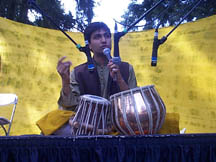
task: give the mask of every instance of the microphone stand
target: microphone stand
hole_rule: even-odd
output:
[[[153,10],[160,4],[165,0],[161,0],[157,3],[151,8],[147,11],[137,20],[133,23],[126,29],[125,28],[122,32],[118,32],[117,24],[115,21],[115,25],[114,40],[114,57],[112,59],[113,63],[116,64],[120,64],[121,60],[119,52],[119,41],[122,36],[123,36],[132,28],[139,22],[147,15]],[[113,81],[117,80],[114,77]]]
[[[120,58],[119,53],[119,41],[122,36],[123,36],[138,23],[146,16],[152,11],[160,4],[165,0],[161,0],[157,3],[151,8],[147,11],[137,20],[133,23],[126,29],[125,28],[122,32],[118,32],[117,29],[117,25],[115,22],[115,26],[114,41],[114,57]]]
[[[120,64],[121,60],[120,56],[119,55],[119,41],[122,36],[123,36],[140,21],[153,10],[161,3],[165,0],[161,0],[151,8],[141,16],[138,20],[131,24],[128,28],[123,30],[122,32],[118,32],[117,24],[115,21],[115,25],[114,40],[114,57],[112,59],[113,63],[118,64]],[[111,91],[112,89],[112,82],[113,80],[115,85],[116,84],[115,80],[116,82],[115,76],[108,84],[108,90]]]
[[[94,66],[93,61],[91,55],[91,50],[90,52],[89,44],[87,40],[85,40],[85,46],[83,47],[79,44],[78,44],[63,30],[55,23],[55,20],[54,22],[50,16],[49,16],[42,10],[41,9],[35,2],[35,0],[28,0],[28,4],[40,12],[41,14],[49,19],[51,23],[55,25],[68,39],[72,41],[72,42],[76,47],[77,48],[78,48],[80,52],[84,52],[86,54],[88,65],[88,69],[89,71],[93,71],[94,70]]]
[[[157,64],[157,55],[159,46],[165,42],[170,34],[182,23],[187,16],[189,16],[190,13],[199,5],[202,0],[200,0],[197,2],[196,3],[188,13],[186,13],[179,23],[165,36],[164,36],[160,39],[158,39],[158,33],[159,23],[158,25],[156,29],[155,28],[155,33],[153,45],[153,50],[152,57],[151,66],[156,66]]]
[[[153,10],[160,4],[165,0],[161,0],[157,3],[151,8],[147,11],[137,20],[133,23],[126,29],[125,28],[122,32],[118,32],[117,24],[115,21],[115,25],[114,40],[114,57],[112,59],[113,63],[116,64],[120,64],[121,60],[119,52],[119,41],[122,36],[123,36],[132,28],[139,22],[147,15]],[[113,80],[115,81],[115,77]]]

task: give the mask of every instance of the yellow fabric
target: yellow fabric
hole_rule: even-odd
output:
[[[45,135],[49,135],[53,133],[68,121],[72,115],[75,115],[75,112],[72,111],[62,110],[57,109],[57,110],[52,111],[47,114],[41,118],[41,119],[36,122],[37,126],[40,128],[41,132]],[[162,127],[159,132],[159,134],[179,134],[180,130],[179,129],[179,120],[180,118],[178,113],[167,113],[165,119],[164,123]],[[111,135],[119,135],[119,133],[115,131],[110,132],[112,133],[108,133]]]
[[[179,121],[180,117],[178,113],[167,113],[165,119],[164,123],[161,128],[159,132],[157,133],[160,134],[179,134],[180,132],[179,125]],[[115,131],[110,132],[112,133],[108,133],[111,135],[119,135],[119,133]]]
[[[161,130],[160,128],[159,134],[178,134],[180,133],[179,124],[180,117],[178,113],[167,113],[165,118],[164,125],[163,123]]]
[[[216,36],[216,30],[215,25],[216,15],[193,22],[182,24],[171,34],[166,42],[159,47],[158,52],[158,63],[156,67],[151,66],[151,59],[154,30],[147,30],[140,32],[130,32],[122,38],[119,45],[121,60],[126,61],[133,65],[139,86],[154,85],[164,102],[168,112],[172,112],[179,113],[180,117],[179,125],[180,129],[187,128],[187,133],[212,133],[216,132],[216,79],[216,48],[215,44]],[[86,56],[77,49],[60,31],[47,29],[19,23],[0,17],[0,93],[16,93],[19,99],[10,135],[37,134],[41,133],[39,128],[35,125],[36,121],[44,114],[44,110],[49,112],[55,109],[61,87],[61,79],[56,70],[56,64],[60,57],[67,56],[66,60],[70,60],[74,63],[71,68],[80,64],[86,62]],[[83,33],[75,32],[66,32],[79,44],[84,45]],[[159,38],[167,34],[174,26],[159,29]],[[10,113],[9,109],[1,110],[0,115],[2,115],[4,111],[8,116]],[[0,134],[5,133],[0,128]]]
[[[72,111],[62,110],[57,109],[57,110],[52,111],[47,114],[41,118],[41,119],[36,122],[36,124],[44,135],[49,135],[53,133],[69,120],[70,117],[76,113]]]

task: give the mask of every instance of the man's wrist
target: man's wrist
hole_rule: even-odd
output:
[[[119,85],[122,84],[126,84],[126,83],[121,75],[120,74],[117,78],[117,81]]]
[[[70,85],[70,80],[68,79],[64,80],[62,80],[62,86],[66,86]]]
[[[62,86],[65,87],[70,87],[70,83],[63,83]]]
[[[68,82],[64,82],[66,83],[62,83],[62,90],[64,94],[64,95],[68,96],[70,92],[70,83]]]
[[[123,78],[119,79],[117,81],[121,91],[128,90],[129,88],[127,84]]]
[[[122,84],[126,83],[125,82],[124,79],[120,78],[122,79],[118,79],[117,81],[119,85]]]

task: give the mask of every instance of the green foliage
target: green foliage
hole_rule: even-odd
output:
[[[0,15],[1,17],[5,17],[9,19],[24,23],[30,23],[27,17],[28,8],[27,1],[28,0],[0,0]]]
[[[146,20],[146,24],[142,26],[142,29],[149,29],[156,28],[157,25],[160,25],[162,27],[169,25],[176,25],[179,21],[180,23],[181,19],[199,0],[166,0],[155,9],[142,20]],[[124,20],[120,23],[122,24],[126,27],[134,22],[139,18],[156,3],[160,1],[158,0],[145,0],[140,4],[137,3],[137,0],[131,0],[133,1],[129,4],[128,9],[122,17]],[[202,0],[198,7],[194,9],[192,13],[184,20],[188,22],[191,21],[210,16],[216,14],[216,1],[214,0]],[[133,30],[137,30],[138,26],[134,26]]]
[[[94,3],[95,4],[94,0],[76,0],[77,4],[77,10],[76,14],[79,20],[80,18],[85,20],[85,22],[86,20],[88,24],[91,23],[92,20],[94,15],[93,10],[94,6],[95,7]]]
[[[61,4],[60,0],[37,0],[36,3],[47,16],[48,16],[60,27],[64,30],[68,30],[72,28],[75,24],[75,19],[74,21],[73,16],[71,12],[70,12],[67,14],[65,13],[63,8],[61,5]],[[33,23],[36,25],[43,27],[54,29],[58,29],[48,18],[43,15],[44,16],[41,16],[37,17],[35,22]],[[37,12],[38,12],[38,10],[34,10]]]
[[[38,7],[44,12],[43,16],[39,10],[28,4],[28,0],[0,0],[0,16],[3,17],[16,21],[21,22],[27,24],[31,24],[37,26],[54,29],[58,29],[57,25],[64,30],[70,30],[75,28],[75,29],[79,31],[83,31],[85,29],[86,25],[90,23],[91,22],[94,15],[93,13],[94,1],[92,0],[76,0],[77,4],[76,11],[76,15],[72,15],[72,13],[70,12],[66,14],[64,10],[63,6],[61,6],[61,0],[36,0],[35,4],[36,3]],[[31,11],[36,14],[35,15],[35,21],[31,22],[28,17],[28,12]],[[55,23],[56,25],[55,26],[47,17],[48,15]],[[47,16],[45,16],[44,15],[45,13]]]

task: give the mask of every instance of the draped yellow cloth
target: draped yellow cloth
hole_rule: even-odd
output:
[[[161,129],[159,130],[159,134],[179,134],[180,132],[179,123],[180,117],[178,113],[167,113],[165,119],[164,124],[163,124]]]
[[[37,121],[36,124],[44,135],[49,135],[53,133],[57,130],[68,121],[71,116],[75,114],[76,113],[72,111],[62,110],[57,109],[57,110],[52,111],[47,114]]]
[[[50,112],[44,116],[39,120],[36,123],[39,128],[44,135],[49,135],[53,133],[66,123],[68,120],[69,122],[70,117],[76,113],[72,111],[63,110],[59,110],[59,109]],[[167,113],[166,116],[164,123],[160,131],[159,130],[159,134],[178,134],[179,132],[179,114],[175,113]],[[109,134],[116,135],[119,133],[113,132],[112,132]]]
[[[140,32],[130,32],[120,39],[119,45],[121,60],[126,61],[133,65],[139,86],[154,85],[165,104],[168,113],[177,113],[180,115],[179,124],[180,129],[186,128],[188,133],[216,133],[216,81],[216,48],[215,44],[216,36],[216,30],[215,26],[216,14],[209,17],[192,22],[182,24],[171,34],[166,42],[159,47],[158,52],[158,60],[156,68],[151,66],[152,44],[153,44],[154,30],[147,30]],[[0,93],[16,93],[18,96],[18,103],[13,122],[10,135],[39,134],[41,131],[35,124],[38,119],[48,112],[52,111],[58,107],[57,102],[61,88],[61,79],[56,70],[56,65],[60,57],[67,56],[67,60],[71,60],[73,64],[71,68],[80,64],[86,62],[86,56],[78,50],[64,34],[57,30],[52,30],[19,23],[0,17]],[[75,32],[66,32],[79,44],[84,45],[83,33]],[[173,26],[159,29],[159,38],[161,38],[173,29]],[[0,109],[0,117],[5,112],[7,116],[12,111]],[[0,135],[5,133],[0,129]]]

